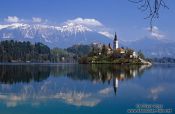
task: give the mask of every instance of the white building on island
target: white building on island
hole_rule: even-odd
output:
[[[113,43],[113,48],[114,50],[119,48],[119,45],[116,33],[115,31],[115,35]]]

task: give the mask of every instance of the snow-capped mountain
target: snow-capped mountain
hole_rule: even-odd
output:
[[[61,47],[63,48],[71,46],[74,44],[87,44],[95,42],[108,43],[112,41],[111,39],[104,34],[101,34],[104,32],[99,32],[89,28],[85,26],[80,24],[70,23],[66,23],[60,26],[55,26],[43,24],[36,24],[16,23],[11,23],[13,24],[0,25],[0,39],[3,40],[8,40],[12,39],[20,41],[21,41],[42,42],[50,47]]]

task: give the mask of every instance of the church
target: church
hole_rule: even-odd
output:
[[[126,50],[123,48],[119,47],[119,43],[118,38],[116,32],[115,33],[113,41],[113,50],[111,47],[109,42],[108,49],[108,54],[110,54],[114,52],[115,51],[120,54],[121,58],[125,53],[126,55]],[[137,58],[138,56],[136,52],[134,50],[133,52],[130,56],[130,58]]]
[[[113,41],[113,50],[111,47],[109,42],[108,49],[108,54],[110,54],[114,52],[112,51],[116,51],[122,54],[126,53],[124,52],[126,51],[122,48],[119,48],[119,43],[116,32],[115,33]]]

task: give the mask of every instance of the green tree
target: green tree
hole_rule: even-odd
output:
[[[107,56],[108,50],[106,46],[104,45],[103,44],[101,53],[103,56]]]
[[[139,57],[143,59],[145,58],[144,55],[141,50],[139,50],[138,54],[138,58]]]

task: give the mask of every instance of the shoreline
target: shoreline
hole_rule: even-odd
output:
[[[41,63],[37,62],[33,63],[22,62],[18,62],[14,63],[10,62],[2,63],[0,61],[0,65],[60,65],[64,64],[65,65],[77,64],[79,63]]]
[[[29,62],[0,62],[0,65],[38,65],[36,64],[41,65],[54,65],[69,64],[81,64],[79,65],[83,64],[81,65],[86,64],[92,65],[90,64],[94,65],[92,64],[109,64],[113,65],[111,64],[116,65],[150,65],[148,64],[143,64],[139,63],[139,64],[125,63],[81,63],[75,62],[73,63],[69,62],[65,63],[61,62],[57,63],[50,62],[46,63],[48,62],[44,63],[36,62],[27,63]],[[151,63],[153,65],[175,65],[175,63],[153,63],[155,62]]]

